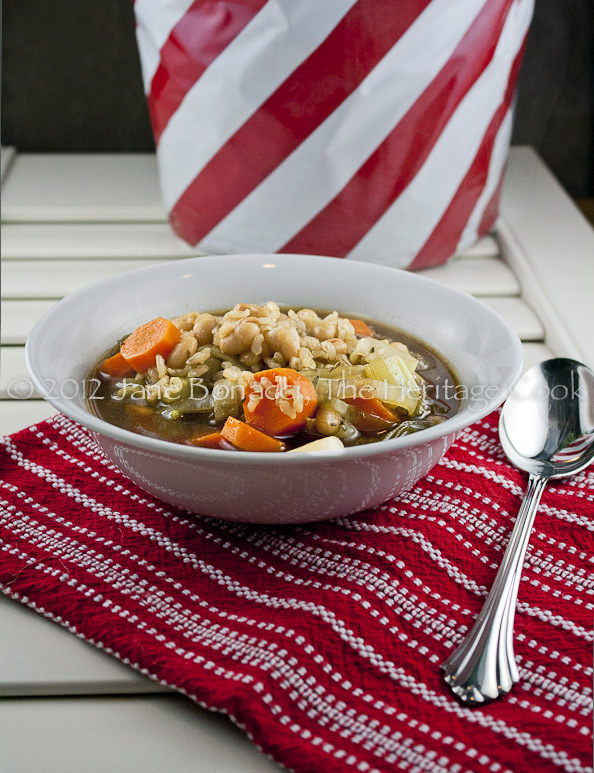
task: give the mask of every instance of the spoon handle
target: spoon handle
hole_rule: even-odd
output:
[[[518,591],[524,559],[535,516],[547,478],[530,474],[528,487],[501,564],[491,589],[472,629],[462,643],[442,665],[445,672],[445,680],[459,698],[470,705],[477,705],[507,694],[519,678],[513,647],[513,629]]]

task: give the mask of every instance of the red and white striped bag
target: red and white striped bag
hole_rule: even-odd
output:
[[[535,0],[197,0],[136,0],[137,35],[145,86],[155,136],[163,197],[174,229],[186,241],[207,252],[273,252],[316,253],[413,268],[441,263],[491,230],[497,214],[501,182],[510,137],[514,88]]]

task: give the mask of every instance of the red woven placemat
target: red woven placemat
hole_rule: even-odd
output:
[[[522,680],[504,700],[473,709],[460,705],[443,682],[439,666],[472,623],[491,584],[516,515],[526,480],[506,462],[498,444],[496,413],[464,431],[442,462],[406,496],[355,516],[301,527],[272,528],[221,522],[171,508],[136,488],[108,462],[84,430],[61,415],[0,440],[0,585],[2,590],[148,675],[182,691],[201,704],[229,714],[265,752],[295,771],[341,771],[522,772],[591,770],[594,471],[549,485],[541,503],[520,589],[514,640]]]

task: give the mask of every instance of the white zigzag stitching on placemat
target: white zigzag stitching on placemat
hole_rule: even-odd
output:
[[[135,521],[133,523],[133,527],[136,526],[136,531],[140,531],[142,534],[142,528],[147,528],[143,526],[145,525],[139,522]],[[174,520],[178,520],[184,523],[193,527],[194,527],[194,523],[193,525],[190,521],[182,521],[178,517],[168,513]],[[12,443],[9,445],[13,446],[13,452],[15,453],[22,458],[22,454],[14,449],[14,447]],[[57,480],[58,480],[56,476],[51,473],[49,473],[51,478]],[[29,462],[28,465],[30,468],[32,464],[35,468],[39,467],[39,466]],[[43,478],[43,472],[40,473],[38,469],[36,474],[41,474]],[[68,494],[68,492],[65,488],[63,492]],[[60,479],[59,479],[61,483],[65,483]],[[46,468],[40,468],[42,471]],[[71,489],[73,488],[71,487],[67,487]],[[47,469],[45,472],[48,473]],[[106,515],[105,511],[103,514]],[[126,525],[131,525],[127,523]],[[485,591],[486,593],[486,588]]]
[[[60,435],[64,437],[86,456],[101,464],[114,473],[125,479],[123,472],[112,463],[86,431],[62,414],[58,414],[47,421]],[[44,444],[50,443],[59,447],[48,438],[47,439],[39,424],[29,428],[38,438],[43,439]]]
[[[129,519],[122,513],[112,513],[111,509],[103,506],[94,499],[86,495],[49,470],[26,459],[9,438],[2,439],[11,456],[17,463],[35,474],[52,482],[62,492],[83,503],[104,515],[113,514],[116,519],[120,518],[127,523]],[[461,572],[429,542],[417,533],[410,530],[404,530],[402,533],[411,538],[457,582],[461,582],[466,588],[478,594],[484,595],[485,590],[484,586],[480,586]],[[571,622],[567,622],[560,616],[551,617],[550,614],[540,618],[554,625],[562,625],[577,635],[584,635],[585,631]],[[144,528],[146,533],[156,535],[157,533],[140,522],[130,519],[141,533]],[[171,542],[166,536],[159,532],[155,539],[159,544],[166,545]],[[537,609],[535,615],[543,614]]]
[[[178,520],[177,517],[176,520]],[[17,453],[18,453],[18,452],[17,451]],[[54,475],[54,477],[55,477],[55,476]]]
[[[558,560],[554,566],[545,559],[541,560],[533,549],[529,548],[529,552],[527,556],[528,564],[540,567],[537,571],[544,571],[545,576],[552,576],[556,579],[564,579],[568,584],[571,579],[578,584],[578,590],[582,587],[587,587],[594,586],[594,580],[578,579],[568,570],[558,566]],[[109,485],[113,485],[111,481],[95,472],[91,468],[84,466],[84,463],[76,459],[58,447],[55,443],[51,443],[51,447],[63,458],[81,467],[93,477],[97,479],[101,482],[105,482]],[[431,505],[432,499],[420,498],[424,508]],[[444,528],[446,528],[459,539],[460,538],[451,527],[444,523]],[[407,497],[407,501],[411,504],[415,504],[415,498],[412,494]],[[480,559],[485,563],[489,562],[487,556],[480,556]],[[44,436],[41,431],[36,431],[36,434],[41,440]],[[463,543],[470,548],[475,549],[471,542]],[[544,586],[538,581],[533,581],[542,586],[544,590],[548,590],[548,586]],[[575,603],[582,604],[581,599],[576,599]],[[586,608],[591,609],[592,605],[586,603]],[[164,512],[162,508],[156,507],[157,511]],[[387,507],[391,512],[396,510],[392,507]],[[566,596],[565,600],[572,600],[572,597]],[[49,442],[47,438],[43,442],[47,444]],[[127,494],[132,495],[132,492],[126,491]],[[148,500],[137,500],[146,502],[148,505]],[[494,569],[496,564],[490,564]],[[503,527],[499,530],[504,533]],[[555,591],[552,595],[557,595]],[[555,575],[561,575],[560,578]]]
[[[396,741],[366,726],[362,716],[356,719],[338,710],[340,702],[325,690],[329,698],[323,699],[310,684],[282,659],[282,652],[275,652],[277,645],[262,639],[255,644],[212,632],[208,620],[202,624],[192,623],[193,634],[187,638],[203,645],[209,645],[215,650],[220,649],[221,641],[225,642],[225,654],[235,660],[247,658],[253,668],[261,663],[273,664],[277,666],[276,672],[268,674],[274,679],[281,680],[279,686],[285,690],[299,691],[291,700],[296,701],[300,693],[309,703],[310,709],[322,719],[329,717],[340,723],[342,727],[341,734],[356,744],[361,742],[350,736],[371,740],[383,753],[379,756],[394,760],[402,757],[413,761],[422,768],[440,773],[448,773],[448,769],[438,766],[416,754],[412,755]],[[141,605],[146,606],[159,618],[173,626],[179,618],[170,606],[169,621],[165,617],[164,603],[157,609],[141,586],[137,586],[128,577],[123,584],[129,589],[127,595]],[[102,595],[85,584],[69,579],[67,584],[75,588],[106,608]],[[123,615],[128,621],[156,638],[159,642],[165,643],[164,637],[141,622],[137,624],[138,617],[129,613]],[[62,552],[64,559],[76,562],[76,554],[57,543],[48,552],[53,556]],[[205,658],[169,642],[176,653],[189,658],[198,663],[204,663]],[[248,675],[221,669],[221,676],[250,684],[253,678]],[[75,548],[85,548],[85,557],[89,557],[89,547],[60,535]],[[50,573],[62,580],[69,577],[64,571],[49,569]],[[115,614],[126,611],[118,605],[109,606],[109,611]],[[92,567],[78,561],[78,566],[93,574]],[[99,575],[103,581],[110,583],[109,578],[102,571]],[[270,705],[273,696],[263,696],[262,700]],[[121,585],[115,581],[111,583],[116,590],[122,590]],[[24,521],[32,520],[19,511]],[[101,570],[101,562],[95,564],[95,570]],[[18,527],[11,530],[16,534],[22,531]],[[282,710],[279,706],[277,711],[271,710],[274,715]],[[37,566],[44,566],[43,562],[36,562]],[[127,571],[120,565],[119,572]],[[193,617],[189,610],[185,610],[189,616]],[[49,536],[46,541],[52,544]],[[186,619],[185,626],[190,625]]]
[[[55,481],[55,482],[59,481],[61,485],[65,486],[65,488],[61,490],[68,495],[71,495],[77,498],[76,494],[80,495],[82,493],[74,489],[56,476],[52,473],[44,468],[40,468],[39,466],[27,461],[27,465],[29,469],[36,468],[34,471],[42,477],[49,475],[51,479]],[[133,528],[136,527],[135,530],[142,533],[142,529],[146,527],[141,523],[137,521],[132,521]],[[22,458],[22,454],[18,451],[10,441],[8,444],[12,447],[12,453],[16,454],[16,456]],[[169,513],[167,514],[175,520],[178,520],[191,526],[193,526],[190,521],[182,521],[177,517]],[[108,515],[105,511],[101,509],[103,507],[99,505],[99,512],[102,512],[103,515]],[[474,582],[474,588],[471,586],[469,589],[478,589],[479,586]],[[88,504],[91,505],[96,501],[94,500]],[[166,543],[168,541],[166,537],[165,539]],[[86,499],[85,495],[81,495]],[[483,589],[485,593],[487,589]],[[130,525],[128,522],[126,525]],[[165,535],[159,535],[162,537]],[[68,493],[70,489],[70,494]],[[153,531],[152,529],[148,531]]]
[[[590,585],[590,579],[584,583],[584,578],[571,573],[568,568],[556,567],[546,568],[546,560],[541,560],[538,551],[532,550],[527,561],[530,568],[537,573],[541,573],[556,580],[563,581],[568,584],[570,580],[581,587]],[[351,521],[353,531],[393,534],[399,534],[402,527],[367,524],[363,522]],[[442,526],[468,549],[478,550],[472,542],[466,540],[448,524],[444,521]],[[491,561],[488,557],[477,554],[477,558],[495,570],[498,565]],[[351,528],[348,521],[340,519],[334,520],[347,530]],[[399,511],[394,506],[388,506],[383,508],[398,515]],[[587,554],[580,554],[580,557],[585,558]],[[541,535],[544,539],[547,535]],[[502,545],[499,550],[506,546]],[[572,564],[568,566],[575,568]],[[561,577],[557,576],[562,573]]]
[[[464,471],[477,474],[487,479],[493,480],[519,497],[523,497],[524,490],[501,475],[499,475],[485,468],[456,461],[445,459],[440,462],[440,466],[460,471]],[[579,516],[564,510],[560,510],[552,506],[542,502],[538,509],[562,520],[582,526],[594,532],[594,524],[588,518]]]
[[[575,575],[568,570],[564,570],[560,567],[552,567],[552,571],[546,570],[547,562],[531,556],[528,562],[528,569],[540,574],[541,573],[567,585],[577,592],[583,592],[592,595],[588,589],[594,582],[589,580],[585,581],[581,575]],[[443,522],[443,528],[454,535],[466,548],[472,551],[473,556],[492,569],[497,569],[497,565],[490,562],[487,556],[483,555],[475,545],[465,540]],[[562,592],[542,583],[539,579],[524,576],[523,581],[529,582],[536,587],[540,587],[543,592],[550,593],[556,597],[560,597]],[[565,601],[571,601],[578,605],[583,605],[588,609],[594,609],[594,605],[588,602],[584,603],[583,599],[566,593],[562,596]],[[406,527],[397,526],[391,527],[379,527],[385,533],[408,536]],[[343,543],[338,539],[333,539],[338,544],[366,544],[364,543]],[[486,586],[479,586],[485,590],[480,593],[486,595]],[[439,520],[435,519],[438,525],[442,525]],[[556,575],[563,572],[562,578]],[[421,532],[412,532],[419,535]],[[370,546],[370,551],[375,550]],[[578,586],[573,589],[573,585]]]
[[[389,561],[393,561],[404,570],[404,564],[392,555],[382,550],[378,550],[363,543],[355,543],[344,540],[325,538],[316,535],[313,537],[325,542],[345,546],[360,550],[365,550],[374,555],[380,556]],[[582,599],[571,596],[567,594],[563,596],[564,600],[571,601],[577,605],[583,606],[587,609],[593,609],[594,605],[588,603],[584,604]],[[449,600],[442,597],[434,591],[430,590],[433,597],[438,599],[446,605],[450,605],[451,609],[455,609],[457,605],[453,605]],[[549,586],[544,586],[536,580],[532,582],[546,592],[550,590]],[[466,609],[461,611],[463,614],[474,615],[475,613]],[[560,598],[561,594],[554,592],[552,595]],[[340,558],[341,563],[349,559]],[[414,576],[411,571],[410,578]],[[584,589],[578,587],[578,591]],[[374,570],[371,567],[369,571]]]
[[[62,517],[55,514],[51,514],[51,516],[56,518],[57,521],[68,524],[69,527],[82,532],[89,532],[86,528],[82,527],[78,527],[70,522],[67,521]],[[376,708],[384,708],[387,715],[391,716],[396,712],[392,707],[386,706],[380,701],[375,701]],[[211,607],[205,602],[198,599],[198,597],[194,597],[200,602],[202,606],[205,606],[208,610],[213,611],[220,613],[220,610],[215,610],[217,609]],[[315,650],[311,646],[307,645],[304,648],[305,652],[309,655],[315,654]],[[282,632],[288,635],[293,633],[292,631],[288,631],[282,627],[280,627],[278,632]],[[156,572],[155,567],[147,566],[145,561],[138,561],[146,566],[146,568]],[[30,505],[31,501],[31,498],[26,496],[23,492],[22,496]],[[342,685],[344,689],[350,689],[351,685],[344,684]],[[38,505],[37,504],[38,509],[42,510],[47,512],[47,508],[44,508]],[[243,635],[239,638],[245,640],[249,637],[245,635]],[[332,673],[332,669],[324,668],[327,674],[328,672]],[[320,656],[316,656],[315,659],[321,658],[320,662],[323,662],[323,658]],[[209,630],[208,628],[209,633],[214,626],[210,625]],[[254,623],[258,622],[252,618],[252,622]],[[370,696],[368,696],[372,702],[374,699]],[[229,618],[237,616],[228,615]],[[98,539],[97,535],[95,535],[94,539]],[[336,672],[334,672],[334,676],[337,676]],[[169,581],[171,578],[165,578]],[[143,582],[143,585],[146,585],[146,582]],[[264,624],[261,623],[259,627],[260,627]],[[339,680],[343,680],[340,676]],[[378,706],[381,702],[382,706]],[[275,644],[270,646],[276,646]],[[338,681],[335,678],[334,681]],[[84,548],[87,550],[89,548]],[[204,641],[201,643],[205,643]]]
[[[302,607],[309,608],[312,612],[317,605],[305,604],[297,604]],[[238,584],[232,582],[231,586],[236,594],[238,590]],[[368,652],[364,651],[359,652],[365,657],[368,657]],[[273,599],[276,604],[280,603],[285,600]],[[320,608],[322,612],[322,618],[324,619],[325,616],[324,613],[325,612],[324,608]],[[330,615],[332,619],[333,617],[335,622],[338,622],[335,616],[332,613],[331,615]],[[215,574],[220,576],[223,574],[219,571],[215,571]],[[254,594],[248,592],[247,597],[253,596]],[[392,674],[388,671],[389,675],[394,678]],[[266,598],[269,599],[268,594],[265,594]],[[383,658],[380,657],[381,661],[385,662]],[[393,669],[393,664],[388,663]],[[289,604],[289,607],[294,606],[291,604]],[[212,567],[209,567],[209,570],[212,570]],[[246,595],[244,592],[240,595]],[[241,588],[242,591],[247,589]],[[330,622],[327,617],[327,622]],[[333,624],[332,627],[336,629]],[[268,603],[265,600],[264,603]],[[348,641],[348,635],[346,640]],[[282,605],[285,606],[284,602]],[[372,660],[373,663],[373,657]],[[262,598],[264,601],[263,597]],[[274,602],[273,605],[274,607]],[[377,660],[377,655],[376,658]]]
[[[417,642],[412,641],[408,641],[408,638],[404,632],[400,632],[394,627],[389,627],[390,632],[398,636],[402,642],[406,641],[408,646],[416,646],[419,652],[426,655],[427,653],[422,651],[427,648],[419,646]],[[405,568],[404,563],[382,550],[377,550],[373,548],[368,548],[372,553],[394,561],[395,565],[403,569]],[[218,525],[227,531],[235,532],[245,530],[245,525],[223,522]],[[242,555],[243,551],[239,548],[232,547],[228,544],[224,544],[222,537],[216,535],[212,538],[215,543],[232,550],[230,551],[237,555]],[[313,587],[319,587],[323,590],[328,589],[334,591],[340,590],[340,588],[336,588],[330,585],[323,585],[320,582]],[[386,618],[379,617],[379,611],[375,616],[379,623],[387,625],[390,621]],[[434,655],[429,658],[432,662],[438,662],[439,658]],[[278,569],[272,566],[273,572],[277,576],[281,575]],[[462,610],[462,614],[473,615],[474,613],[469,610]],[[407,571],[406,575],[411,578],[415,577],[412,572]],[[349,593],[356,600],[360,600],[358,594],[353,594]],[[452,609],[460,609],[459,605],[452,605]],[[309,584],[309,581],[300,581],[302,585]],[[291,577],[286,575],[287,580],[296,581]],[[425,632],[431,634],[434,632],[425,630]],[[385,603],[390,606],[389,599]],[[301,564],[302,568],[308,568]],[[341,592],[347,592],[346,589]],[[448,600],[441,599],[445,602]],[[434,636],[432,638],[440,638]],[[579,664],[580,669],[582,664]],[[324,539],[319,537],[317,539]]]
[[[391,583],[385,582],[381,589],[377,588],[377,596],[383,600],[387,595],[385,602],[388,606],[392,606],[389,596],[391,590],[396,590],[395,596],[402,599],[408,590],[409,598],[403,607],[396,607],[396,612],[404,610],[408,610],[411,606],[411,602],[417,601],[419,606],[427,608],[426,604],[418,599],[418,597],[403,586],[403,592],[399,592],[395,589],[394,585],[402,585],[396,580],[391,578]],[[431,617],[429,617],[430,624],[429,629],[425,628],[425,633],[431,634],[435,640],[442,639],[441,635],[435,636],[432,629],[439,630],[448,634],[456,632],[455,636],[451,637],[453,646],[455,641],[460,640],[464,631],[469,629],[452,620],[451,623],[451,629],[442,624],[438,624],[437,621],[431,621]],[[353,577],[353,573],[345,572],[343,575],[340,571],[335,571],[326,572],[325,568],[316,567],[318,570],[325,574],[342,576],[348,579],[354,579],[357,583],[366,587],[371,590],[376,591],[376,583]],[[364,547],[369,549],[375,554],[393,562],[403,570],[405,566],[404,563],[384,551],[372,549],[367,546],[362,546],[356,543],[339,542],[341,544],[358,548]],[[283,557],[282,550],[286,550],[291,553],[291,546],[287,546],[286,543],[282,543],[282,549],[270,551],[276,556]],[[375,575],[375,580],[379,571],[367,564],[362,564],[361,569]],[[428,594],[446,604],[450,601],[441,597],[436,593],[427,588],[426,590]],[[349,562],[350,559],[343,557],[335,556],[336,561],[342,563]],[[311,567],[307,564],[296,562],[302,568],[311,570]],[[462,609],[461,612],[468,615],[474,615],[475,613],[467,609]],[[433,662],[438,662],[440,659],[432,655],[429,659]],[[415,615],[408,611],[405,617],[411,619]],[[413,580],[414,576],[412,572],[408,571],[405,574]],[[387,624],[388,620],[385,618],[380,618],[378,622]],[[319,540],[326,542],[333,542],[333,540],[327,540],[316,535]],[[301,544],[303,551],[310,551],[309,547]],[[230,524],[227,525],[231,527],[236,526],[241,530],[242,525]],[[374,617],[378,618],[380,614],[379,610],[375,610]],[[420,614],[419,619],[426,621],[426,616]],[[251,541],[249,536],[242,535],[244,540]],[[460,609],[459,605],[451,605],[451,609],[457,608]],[[322,590],[327,589],[329,586],[321,586]],[[356,601],[358,593],[352,596]],[[324,556],[324,560],[329,560],[329,556]],[[395,629],[389,628],[392,632],[396,633]],[[386,578],[385,573],[380,573]],[[363,577],[369,577],[365,573]],[[437,612],[437,610],[428,610],[430,611]],[[335,589],[330,586],[331,590]],[[581,702],[581,695],[579,699]]]
[[[438,486],[444,487],[452,491],[458,491],[472,497],[507,517],[511,518],[509,511],[505,510],[496,502],[476,491],[460,484],[456,484],[451,481],[445,481],[430,474],[425,476],[425,480]],[[570,552],[577,552],[577,548],[573,546],[566,546],[565,543],[558,543],[555,538],[537,531],[532,534],[533,539],[535,538],[546,541],[546,543],[552,545],[556,544],[562,549],[566,549]],[[402,500],[414,504],[414,500],[410,497],[414,496],[414,492],[407,492],[402,496]],[[383,508],[394,512],[398,512],[394,506],[384,504]],[[588,553],[582,552],[578,554],[580,558],[588,558]],[[445,495],[439,494],[440,497]]]
[[[461,540],[463,536],[453,528],[453,524],[459,524],[469,531],[478,535],[482,544],[488,545],[502,553],[507,543],[511,529],[503,525],[495,526],[493,521],[482,514],[478,508],[469,508],[469,504],[458,498],[453,498],[444,493],[429,496],[425,494],[417,495],[413,492],[409,492],[402,498],[415,512],[403,510],[389,504],[381,505],[380,509],[398,516],[404,515],[409,521],[413,518],[434,522],[454,535],[456,539]],[[577,569],[574,564],[560,565],[561,559],[555,559],[536,546],[530,545],[526,560],[531,567],[539,567],[534,570],[558,581],[565,581],[567,585],[571,579],[582,588],[594,586],[594,578],[590,580],[580,576],[585,573],[586,569]],[[549,545],[554,544],[561,551],[566,551],[577,556],[581,559],[588,559],[588,554],[565,542],[560,542],[541,532],[540,537]],[[453,518],[447,523],[442,517],[429,515],[423,511],[437,511],[444,510],[444,516],[452,514]],[[481,561],[495,569],[496,565],[485,556],[478,556]],[[462,543],[468,547],[475,547],[470,541]],[[501,510],[501,515],[508,515],[507,511]]]
[[[424,699],[471,722],[477,721],[482,725],[496,732],[501,732],[509,739],[526,746],[544,758],[551,759],[557,764],[569,771],[588,771],[588,768],[583,768],[578,762],[578,767],[573,766],[576,761],[568,760],[568,756],[565,752],[555,750],[551,744],[544,744],[540,739],[536,739],[528,733],[518,733],[516,729],[507,725],[503,720],[494,721],[493,717],[480,714],[469,714],[467,710],[447,698],[437,695],[423,684],[406,674],[402,668],[395,667],[390,661],[386,661],[376,653],[375,660],[369,655],[371,662],[383,672]],[[55,576],[67,579],[67,575],[57,570],[48,570]],[[81,592],[89,591],[88,586],[75,584]]]

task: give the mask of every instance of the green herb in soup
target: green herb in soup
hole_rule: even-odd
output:
[[[445,361],[427,346],[394,329],[378,323],[311,309],[282,309],[274,302],[263,305],[238,304],[230,310],[218,312],[188,312],[170,321],[160,317],[143,324],[111,348],[93,370],[88,379],[87,400],[90,410],[106,421],[136,433],[203,448],[265,452],[294,452],[303,450],[328,449],[374,442],[416,432],[441,422],[457,412],[456,381]]]

